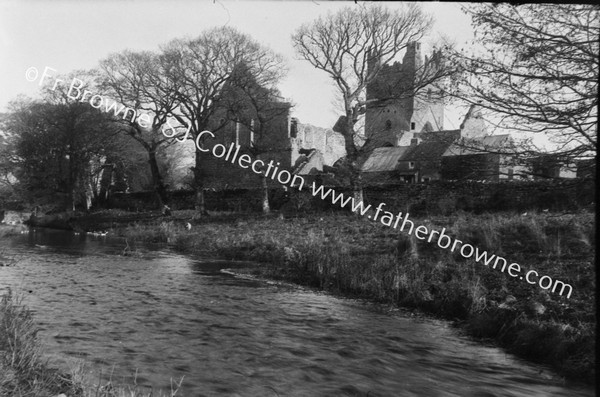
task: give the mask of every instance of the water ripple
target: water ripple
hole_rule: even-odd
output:
[[[73,358],[84,358],[104,373],[114,372],[113,377],[131,379],[135,376],[139,385],[170,389],[171,380],[185,376],[183,395],[202,396],[444,396],[591,396],[594,392],[588,388],[565,384],[544,367],[528,364],[497,349],[474,343],[461,336],[444,322],[424,319],[418,320],[378,310],[371,305],[280,285],[235,278],[218,270],[237,266],[224,261],[189,258],[166,251],[145,251],[142,259],[115,256],[124,246],[121,240],[107,238],[95,239],[76,237],[65,232],[40,231],[11,240],[0,240],[1,249],[25,258],[16,267],[0,267],[0,291],[8,287],[30,292],[25,298],[41,328],[40,335],[53,361],[66,366]]]

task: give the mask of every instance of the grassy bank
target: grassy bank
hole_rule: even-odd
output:
[[[21,397],[126,397],[175,396],[176,392],[164,393],[154,391],[135,385],[117,385],[110,382],[103,384],[96,384],[91,379],[84,366],[80,364],[71,369],[68,373],[51,367],[45,359],[37,337],[37,328],[30,310],[22,304],[22,299],[12,294],[10,290],[0,297],[0,396]]]
[[[167,243],[184,252],[207,253],[230,259],[252,260],[259,263],[244,271],[254,275],[295,282],[350,296],[359,296],[391,304],[418,309],[454,320],[473,336],[491,339],[521,357],[548,364],[566,377],[591,382],[595,379],[595,274],[594,269],[595,235],[594,217],[592,213],[566,214],[539,214],[461,215],[414,220],[416,225],[421,224],[437,230],[445,227],[449,235],[520,264],[525,270],[532,269],[573,286],[574,291],[570,299],[550,292],[436,246],[362,217],[336,214],[292,219],[243,219],[227,218],[192,221],[192,230],[186,230],[184,217],[130,226],[117,231],[129,239]]]
[[[36,337],[37,332],[30,311],[21,305],[19,300],[9,292],[0,298],[0,396],[52,396],[64,392],[71,394],[76,394],[80,392],[70,378],[49,367],[42,357]]]

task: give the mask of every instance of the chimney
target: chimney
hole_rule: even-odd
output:
[[[298,125],[298,120],[296,117],[292,117],[290,123],[290,135],[292,138],[296,138],[298,129],[297,127]]]
[[[421,141],[421,140],[418,133],[414,133],[413,136],[413,137],[410,142],[410,146],[417,146]]]

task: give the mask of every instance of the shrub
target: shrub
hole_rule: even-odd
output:
[[[445,196],[447,197],[440,198],[437,202],[437,208],[440,214],[443,215],[449,215],[455,213],[457,209],[457,202],[458,204],[456,197],[452,196]]]

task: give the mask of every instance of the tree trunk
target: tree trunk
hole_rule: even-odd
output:
[[[69,154],[69,181],[70,201],[69,206],[74,213],[76,208],[77,196],[77,176],[76,167],[75,156],[71,151]],[[69,147],[73,147],[72,143]]]
[[[86,204],[86,211],[88,211],[92,208],[93,200],[94,196],[95,196],[92,184],[88,180],[87,184],[87,188],[85,192]]]
[[[355,175],[353,172],[353,175],[351,179],[351,186],[353,191],[353,195],[354,201],[356,204],[363,201],[363,192],[362,177],[358,168]]]
[[[154,188],[156,195],[158,206],[158,208],[162,210],[167,200],[166,195],[166,189],[163,183],[162,178],[158,165],[155,148],[148,151],[150,168],[153,181]]]
[[[195,209],[200,216],[204,216],[208,215],[205,205],[204,186],[204,178],[202,172],[202,157],[204,153],[196,148],[195,159],[195,167],[193,168],[194,176],[194,186],[196,191],[195,196]]]
[[[98,199],[98,203],[102,206],[105,207],[109,200],[110,188],[112,184],[113,174],[115,166],[107,161],[103,166],[100,181],[100,190]]]
[[[269,214],[270,212],[269,197],[269,191],[267,181],[267,179],[262,173],[260,177],[261,178],[262,196],[262,210],[263,214]]]
[[[342,125],[342,135],[344,136],[346,152],[347,164],[349,168],[350,178],[350,184],[353,192],[353,196],[355,203],[362,202],[363,196],[362,176],[359,164],[359,155],[360,153],[354,141],[354,127],[355,123],[351,116],[352,112],[348,112]]]
[[[195,201],[195,210],[201,215],[207,215],[207,213],[205,207],[205,202],[204,191],[203,187],[199,186],[196,186]]]

